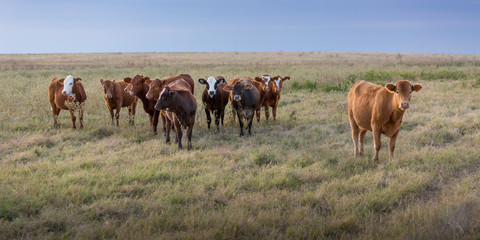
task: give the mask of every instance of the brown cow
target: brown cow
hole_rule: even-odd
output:
[[[202,101],[205,106],[205,111],[207,119],[208,129],[210,129],[211,119],[210,111],[215,114],[215,123],[217,127],[217,130],[219,130],[220,119],[221,117],[221,124],[223,127],[224,117],[224,113],[225,107],[228,103],[229,93],[222,89],[227,85],[224,77],[220,76],[215,77],[211,76],[206,80],[202,78],[198,79],[199,83],[206,85],[202,95]]]
[[[57,120],[60,110],[69,110],[71,116],[72,124],[72,128],[76,128],[75,122],[76,120],[74,113],[75,110],[79,110],[79,117],[80,129],[84,128],[83,127],[83,111],[84,103],[86,99],[86,94],[84,89],[81,83],[81,78],[74,78],[70,75],[65,78],[53,78],[49,86],[48,90],[49,100],[51,106],[52,114],[53,112],[54,127],[58,126]]]
[[[160,114],[159,111],[155,110],[154,108],[156,101],[147,99],[146,95],[150,87],[145,83],[151,79],[142,75],[136,75],[132,78],[128,77],[123,80],[128,83],[127,87],[123,90],[133,96],[135,96],[142,101],[144,110],[149,116],[152,129],[155,135],[157,132],[158,118]],[[165,135],[165,128],[164,133]]]
[[[167,121],[166,132],[167,137],[166,142],[170,143],[170,131],[173,123],[175,125],[176,139],[176,143],[178,140],[178,146],[181,150],[182,146],[181,140],[183,135],[182,128],[187,128],[187,133],[188,143],[187,148],[188,150],[192,149],[192,145],[191,141],[193,126],[195,121],[196,109],[196,100],[191,91],[189,83],[183,79],[178,79],[164,87],[164,88],[155,107],[158,110],[166,110],[166,119]]]
[[[380,136],[383,134],[389,137],[389,159],[392,160],[394,156],[395,143],[399,132],[402,119],[406,109],[409,108],[412,91],[418,92],[423,88],[419,83],[413,84],[406,80],[401,80],[394,84],[388,83],[385,87],[364,81],[357,82],[351,89],[348,96],[348,111],[349,119],[352,131],[352,137],[355,148],[355,156],[362,156],[364,153],[364,140],[367,129],[373,132],[375,153],[373,159],[374,161],[378,161],[378,154],[381,147],[381,141]]]
[[[266,81],[265,83],[268,87],[263,100],[263,104],[259,109],[257,113],[257,120],[261,119],[260,118],[260,108],[263,107],[265,108],[265,115],[267,121],[269,118],[269,107],[273,108],[272,109],[272,113],[274,121],[276,120],[276,113],[280,98],[281,90],[282,92],[283,82],[288,80],[291,78],[288,76],[283,77],[277,76],[270,78],[270,75],[266,80],[265,75],[261,78],[257,77],[256,79],[257,81],[261,80]]]
[[[268,87],[265,83],[265,81],[257,81],[254,79],[249,77],[237,78],[239,77],[235,77],[228,83],[227,87],[232,87],[233,90],[233,86],[239,81],[244,79],[247,80],[251,81],[252,83],[257,89],[259,93],[259,97],[260,97],[259,101],[258,109],[254,110],[257,112],[257,121],[259,121],[259,112],[261,108],[260,107],[263,103],[264,98],[265,98]],[[233,91],[230,91],[229,97],[229,101],[233,104],[234,101],[233,96],[234,96]],[[232,113],[234,121],[237,114],[236,115],[236,110],[233,106],[232,109]]]
[[[119,126],[119,114],[122,107],[127,107],[129,116],[129,124],[133,125],[134,123],[135,114],[136,110],[136,106],[138,99],[136,96],[132,96],[124,91],[122,90],[129,84],[123,81],[117,82],[116,83],[114,78],[112,81],[100,79],[100,82],[104,89],[104,98],[111,115],[112,124],[114,124],[114,110],[116,110],[115,116],[116,120],[116,125]]]

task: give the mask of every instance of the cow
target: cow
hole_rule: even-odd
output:
[[[187,129],[187,138],[188,140],[187,149],[191,151],[192,147],[191,141],[193,126],[194,126],[196,111],[196,99],[191,91],[190,84],[182,78],[170,83],[164,87],[155,106],[155,110],[165,110],[167,126],[166,127],[166,134],[167,138],[165,142],[170,143],[170,131],[173,123],[175,126],[176,138],[176,142],[178,142],[178,148],[182,150],[182,135],[183,137],[182,127]]]
[[[274,121],[276,120],[276,113],[283,85],[283,82],[288,80],[291,78],[288,76],[283,77],[279,76],[271,77],[267,75],[263,75],[262,77],[255,77],[256,81],[263,82],[267,86],[265,94],[257,113],[257,120],[260,121],[260,111],[261,107],[265,107],[265,117],[268,122],[269,116],[269,107],[273,108],[272,109],[272,113]]]
[[[260,107],[266,95],[267,90],[268,92],[268,87],[265,83],[265,81],[257,81],[254,79],[249,77],[245,77],[241,78],[235,77],[229,82],[227,86],[234,86],[236,82],[240,81],[242,79],[250,80],[257,89],[260,95],[260,102],[257,109],[255,111],[257,114],[257,120],[259,123],[259,112],[261,108],[262,107]],[[233,92],[230,92],[229,97],[230,102],[233,104],[234,101],[233,96],[234,96]],[[232,111],[233,119],[235,119],[236,115],[236,109],[232,107]]]
[[[233,86],[226,85],[223,90],[230,92],[233,97],[233,107],[236,111],[239,120],[240,130],[240,136],[244,136],[243,127],[245,118],[247,120],[249,137],[251,135],[251,128],[253,120],[254,114],[260,103],[260,93],[256,86],[254,88],[254,83],[248,78],[243,78],[235,82]]]
[[[354,156],[363,156],[364,152],[364,142],[366,131],[369,130],[373,132],[374,144],[375,152],[373,157],[373,161],[378,162],[378,154],[381,147],[381,133],[389,137],[389,159],[393,161],[394,155],[395,143],[397,138],[404,113],[410,106],[411,95],[413,91],[418,92],[423,88],[419,83],[412,84],[407,80],[402,80],[398,81],[394,84],[388,83],[385,87],[362,80],[357,82],[350,90],[348,96],[348,112],[352,133],[352,137],[355,149]]]
[[[81,78],[75,78],[69,74],[65,79],[63,78],[53,78],[49,86],[48,90],[49,100],[53,116],[54,127],[58,127],[57,119],[60,112],[60,110],[69,110],[71,116],[72,124],[72,128],[76,130],[76,118],[74,113],[75,109],[79,111],[79,119],[80,129],[84,128],[83,127],[83,117],[84,103],[87,97],[84,89],[81,83]]]
[[[149,89],[149,87],[146,82],[150,82],[150,78],[142,75],[136,75],[132,78],[128,77],[124,78],[124,82],[128,83],[127,87],[124,88],[124,91],[128,93],[132,96],[135,96],[142,101],[144,111],[149,115],[149,117],[153,133],[157,135],[158,118],[160,114],[159,111],[155,110],[154,107],[157,101],[146,99],[146,95]],[[165,133],[165,127],[164,130],[164,135]]]
[[[127,87],[128,83],[122,81],[116,82],[114,78],[112,81],[100,79],[100,83],[104,89],[104,96],[105,102],[110,112],[112,123],[114,125],[114,110],[116,110],[115,116],[116,120],[116,125],[119,126],[119,114],[122,107],[127,107],[129,116],[129,124],[134,125],[134,121],[136,109],[138,98],[127,93],[123,89]]]
[[[229,93],[223,90],[223,89],[227,84],[223,76],[219,76],[215,77],[211,76],[206,80],[202,78],[198,79],[199,83],[205,85],[205,88],[202,94],[202,101],[205,107],[205,111],[207,119],[208,129],[210,129],[211,119],[210,111],[215,115],[215,122],[218,132],[219,128],[220,120],[221,117],[221,125],[224,126],[224,113],[225,107],[228,103]]]

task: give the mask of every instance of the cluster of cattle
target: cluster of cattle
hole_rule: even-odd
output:
[[[148,114],[153,132],[157,134],[157,127],[160,116],[163,126],[163,132],[168,144],[170,140],[170,130],[175,130],[178,147],[182,149],[182,128],[187,129],[188,149],[192,148],[191,140],[197,105],[194,95],[194,81],[190,75],[184,74],[151,80],[150,78],[142,75],[137,75],[125,78],[120,81],[99,79],[104,89],[104,98],[111,115],[112,123],[119,124],[119,115],[121,108],[128,107],[129,123],[133,125],[138,99],[142,102],[144,111]],[[200,77],[199,83],[205,86],[202,96],[209,130],[211,123],[211,113],[215,114],[215,125],[219,131],[220,119],[223,126],[225,108],[229,101],[232,103],[232,113],[238,117],[240,128],[240,136],[244,135],[243,128],[245,119],[247,123],[250,136],[254,114],[257,113],[257,121],[260,121],[260,110],[264,106],[266,119],[269,119],[269,110],[271,106],[274,120],[276,119],[276,111],[280,97],[283,82],[291,78],[276,76],[263,75],[254,79],[248,77],[232,79],[228,84],[222,76],[210,77],[206,80]],[[54,126],[57,127],[57,118],[61,109],[70,111],[72,122],[72,127],[76,129],[76,118],[74,112],[78,109],[80,120],[80,128],[83,128],[83,106],[86,99],[86,95],[80,79],[70,75],[65,78],[54,78],[49,85],[49,98],[54,120]]]
[[[158,117],[162,118],[163,132],[167,143],[170,142],[170,131],[174,129],[179,148],[182,148],[181,140],[183,135],[182,128],[187,129],[188,149],[192,148],[191,140],[197,105],[194,95],[194,81],[189,74],[183,74],[154,80],[142,75],[137,75],[132,78],[128,77],[119,82],[100,79],[104,89],[104,97],[114,123],[114,109],[117,127],[120,109],[124,106],[128,108],[130,124],[134,124],[134,118],[138,99],[142,101],[144,110],[149,116],[153,133],[157,133]],[[398,135],[405,110],[409,108],[412,91],[419,92],[423,87],[419,84],[412,84],[406,80],[400,80],[396,84],[378,85],[364,81],[358,81],[350,90],[348,96],[348,112],[354,146],[354,156],[363,156],[365,135],[367,130],[373,131],[374,141],[374,153],[373,160],[378,162],[378,154],[381,147],[380,135],[383,134],[389,137],[389,159],[393,160],[396,139]],[[198,79],[199,83],[205,86],[202,96],[209,130],[211,123],[211,113],[215,114],[215,123],[218,131],[220,123],[223,125],[225,107],[230,100],[232,104],[232,115],[239,118],[240,136],[244,135],[244,121],[247,120],[248,132],[250,136],[254,114],[260,122],[260,110],[264,106],[266,119],[268,120],[270,106],[275,120],[283,82],[291,78],[276,76],[263,75],[259,77],[253,78],[245,77],[232,79],[228,84],[222,76],[210,77],[206,80],[202,78]],[[61,109],[70,111],[72,122],[72,127],[76,128],[74,111],[79,109],[80,127],[83,128],[83,104],[87,98],[79,78],[73,78],[70,74],[66,79],[54,78],[49,85],[49,98],[54,120],[54,126],[57,126],[57,117]]]

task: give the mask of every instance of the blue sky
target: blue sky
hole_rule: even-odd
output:
[[[0,53],[127,52],[193,52],[216,51],[336,51],[379,52],[480,53],[480,1],[473,0],[443,1],[415,1],[407,0],[399,1],[341,0],[337,1],[271,0],[242,1],[230,0],[210,0],[110,1],[97,0],[71,1],[45,0],[47,1],[0,0]]]

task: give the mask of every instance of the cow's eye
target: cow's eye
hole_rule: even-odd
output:
[[[397,95],[399,92],[400,91],[396,91]]]

